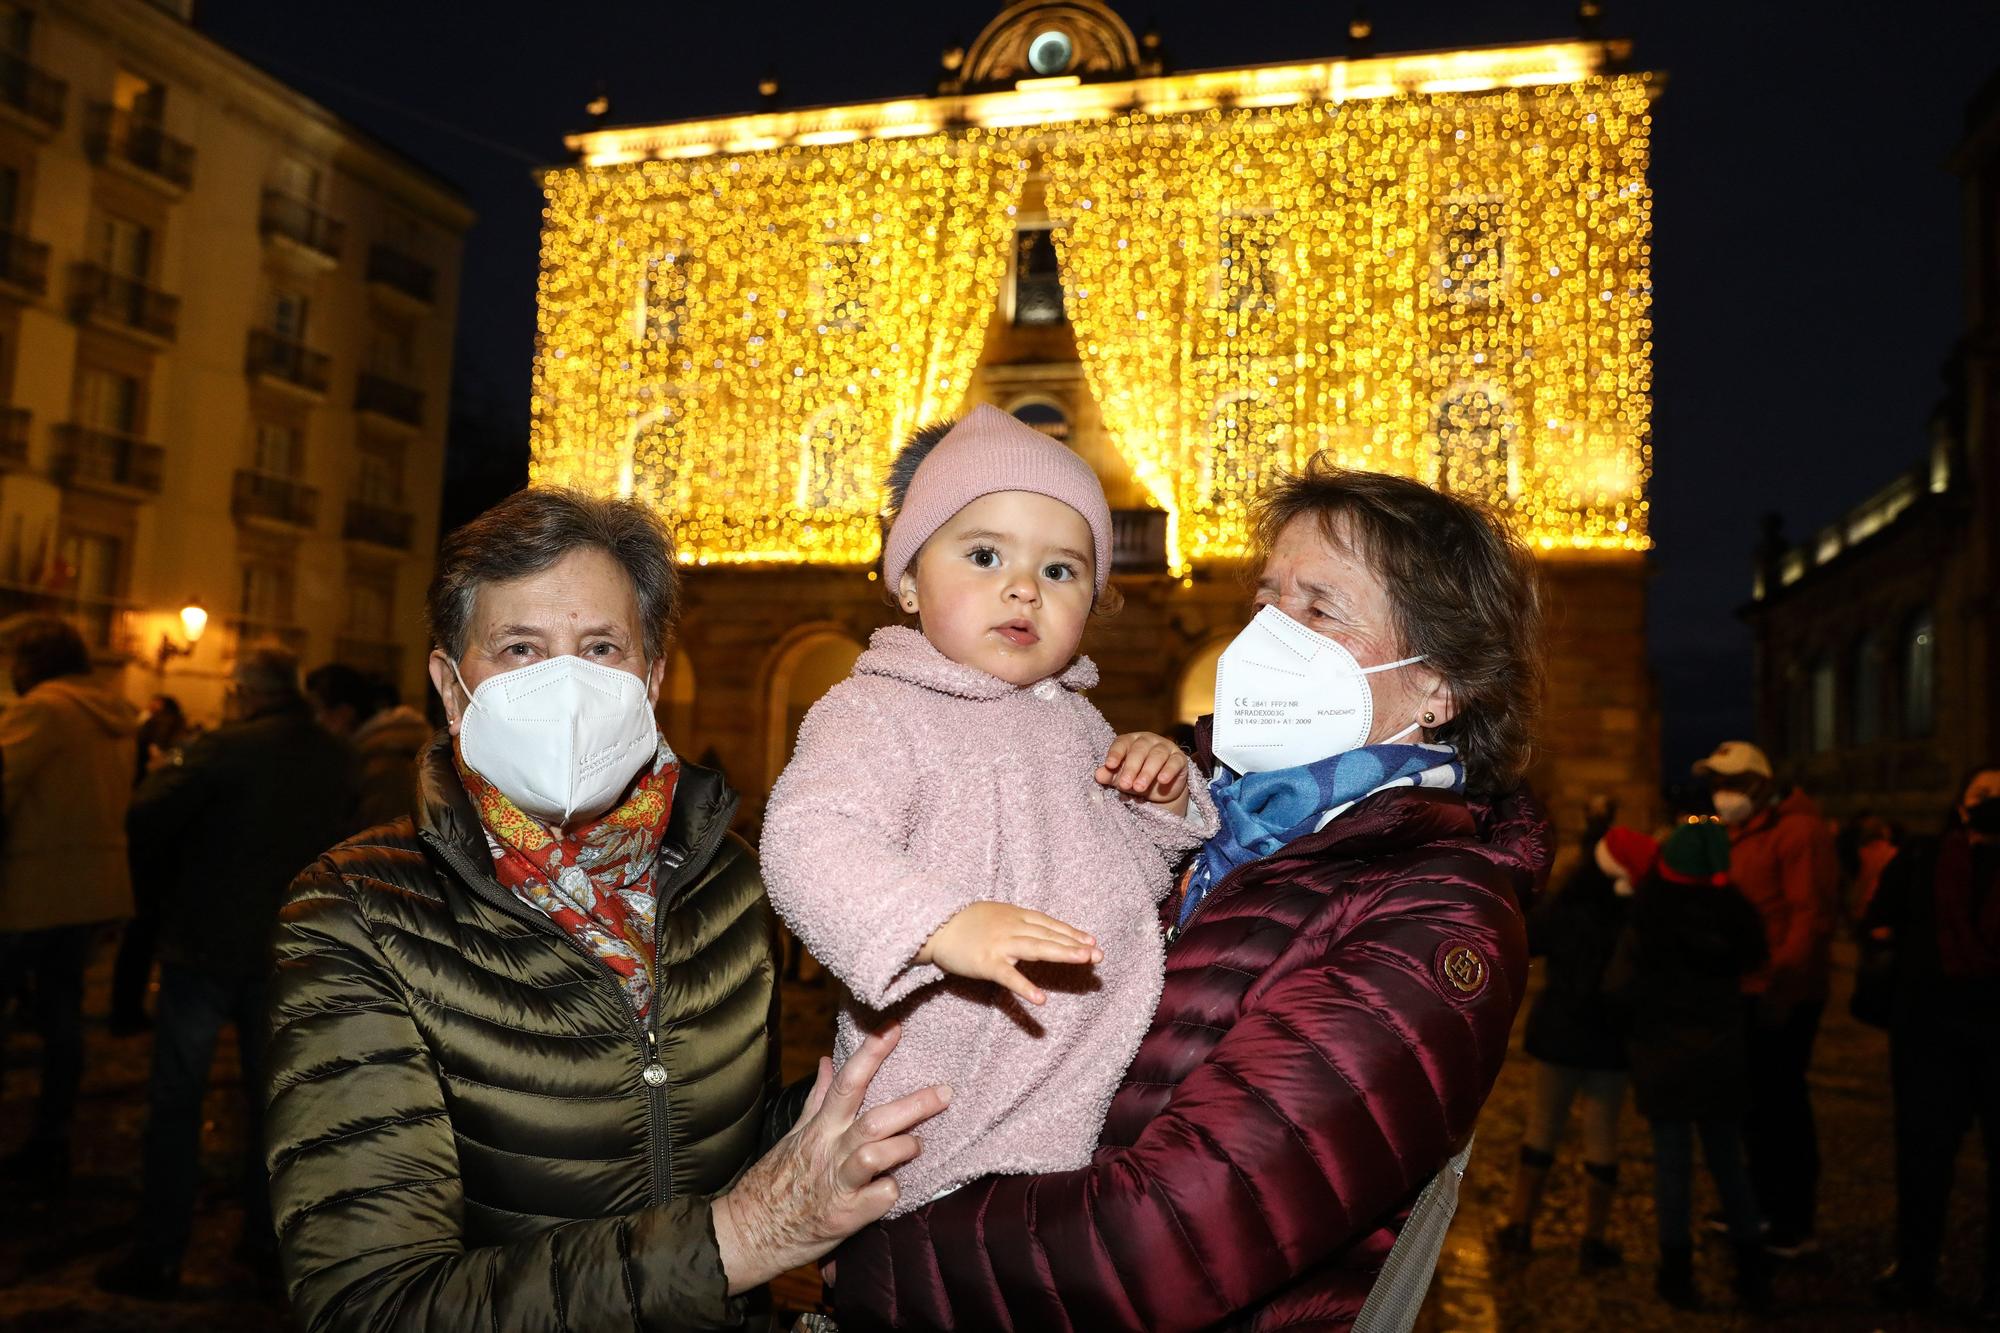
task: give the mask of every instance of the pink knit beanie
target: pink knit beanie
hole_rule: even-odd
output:
[[[967,504],[991,493],[1019,490],[1047,496],[1071,507],[1083,517],[1093,534],[1095,587],[1100,596],[1107,584],[1111,561],[1112,519],[1102,487],[1090,466],[1066,446],[994,406],[980,404],[955,425],[917,467],[885,544],[883,567],[884,584],[894,596],[902,576],[925,542]]]

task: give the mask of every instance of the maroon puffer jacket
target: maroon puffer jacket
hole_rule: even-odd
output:
[[[1521,908],[1550,862],[1550,827],[1525,796],[1487,808],[1450,793],[1402,788],[1366,799],[1323,830],[1225,876],[1169,950],[1165,990],[1153,1024],[1114,1100],[1093,1165],[1071,1173],[987,1178],[852,1239],[837,1252],[836,1314],[844,1333],[871,1328],[1049,1330],[1348,1329],[1420,1188],[1467,1138],[1501,1065],[1529,970]]]

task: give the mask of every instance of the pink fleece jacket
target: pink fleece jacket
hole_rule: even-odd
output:
[[[1173,864],[1217,828],[1216,812],[1197,771],[1190,766],[1190,817],[1100,787],[1093,778],[1115,734],[1081,692],[1097,682],[1096,667],[1082,657],[1060,676],[1021,688],[947,658],[913,628],[877,630],[851,675],[806,715],[794,758],[778,781],[767,808],[760,855],[771,901],[793,931],[850,990],[839,1017],[835,1060],[844,1063],[867,1031],[900,1019],[903,1038],[868,1089],[870,1107],[940,1081],[955,1090],[951,1107],[919,1129],[924,1152],[898,1172],[899,1213],[982,1175],[1062,1170],[1087,1165],[1113,1093],[1151,1020],[1162,987],[1163,947],[1156,905],[1170,887]],[[993,983],[955,978],[911,961],[932,933],[965,906],[993,899],[1039,910],[1095,935],[1105,957],[1095,968],[1040,964],[1027,967],[1049,999],[1037,1009]]]

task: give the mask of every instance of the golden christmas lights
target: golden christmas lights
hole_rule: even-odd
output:
[[[897,443],[917,424],[961,409],[1010,254],[1011,213],[1031,161],[1040,161],[1078,350],[1112,442],[1167,518],[1172,569],[1243,553],[1249,505],[1274,473],[1323,448],[1346,464],[1401,473],[1494,503],[1542,548],[1645,549],[1651,384],[1649,86],[1642,75],[1544,85],[1184,112],[790,147],[564,170],[549,174],[534,405],[535,478],[642,496],[672,518],[689,560],[867,563],[877,556],[881,480]]]

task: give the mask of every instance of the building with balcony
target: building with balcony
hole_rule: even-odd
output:
[[[1741,612],[1754,631],[1757,734],[1782,778],[1803,784],[1835,819],[1878,813],[1917,831],[1937,831],[1970,767],[2000,761],[2000,550],[1993,539],[2000,513],[2000,75],[1993,77],[1967,110],[1967,135],[1951,164],[1962,180],[1967,325],[1945,364],[1946,393],[1932,419],[1930,446],[1887,483],[1843,515],[1795,543],[1774,519],[1767,520],[1752,572],[1752,599]]]
[[[192,22],[188,0],[22,0],[0,4],[0,612],[52,608],[74,617],[134,698],[170,691],[199,719],[214,720],[231,655],[262,639],[295,647],[310,666],[336,657],[388,673],[413,698],[424,688],[422,602],[435,543],[459,251],[472,215],[451,187],[206,37]],[[214,626],[192,652],[159,666],[161,635],[179,642],[178,607],[199,598]]]
[[[1094,624],[1084,643],[1104,674],[1094,699],[1117,727],[1163,730],[1208,710],[1219,648],[1246,622],[1249,509],[1274,475],[1318,453],[1475,496],[1500,510],[1540,552],[1556,611],[1551,710],[1540,786],[1567,818],[1595,794],[1615,795],[1635,822],[1657,805],[1657,721],[1643,645],[1651,377],[1649,129],[1660,77],[1630,68],[1628,44],[1601,38],[1178,73],[1103,0],[1012,0],[968,48],[949,50],[931,96],[585,132],[570,139],[576,163],[547,173],[532,475],[647,500],[675,525],[690,590],[663,714],[676,747],[715,754],[751,798],[765,792],[789,753],[798,718],[893,614],[876,583],[883,478],[897,445],[922,424],[990,402],[1064,441],[1097,470],[1116,514],[1115,578],[1126,607]]]

